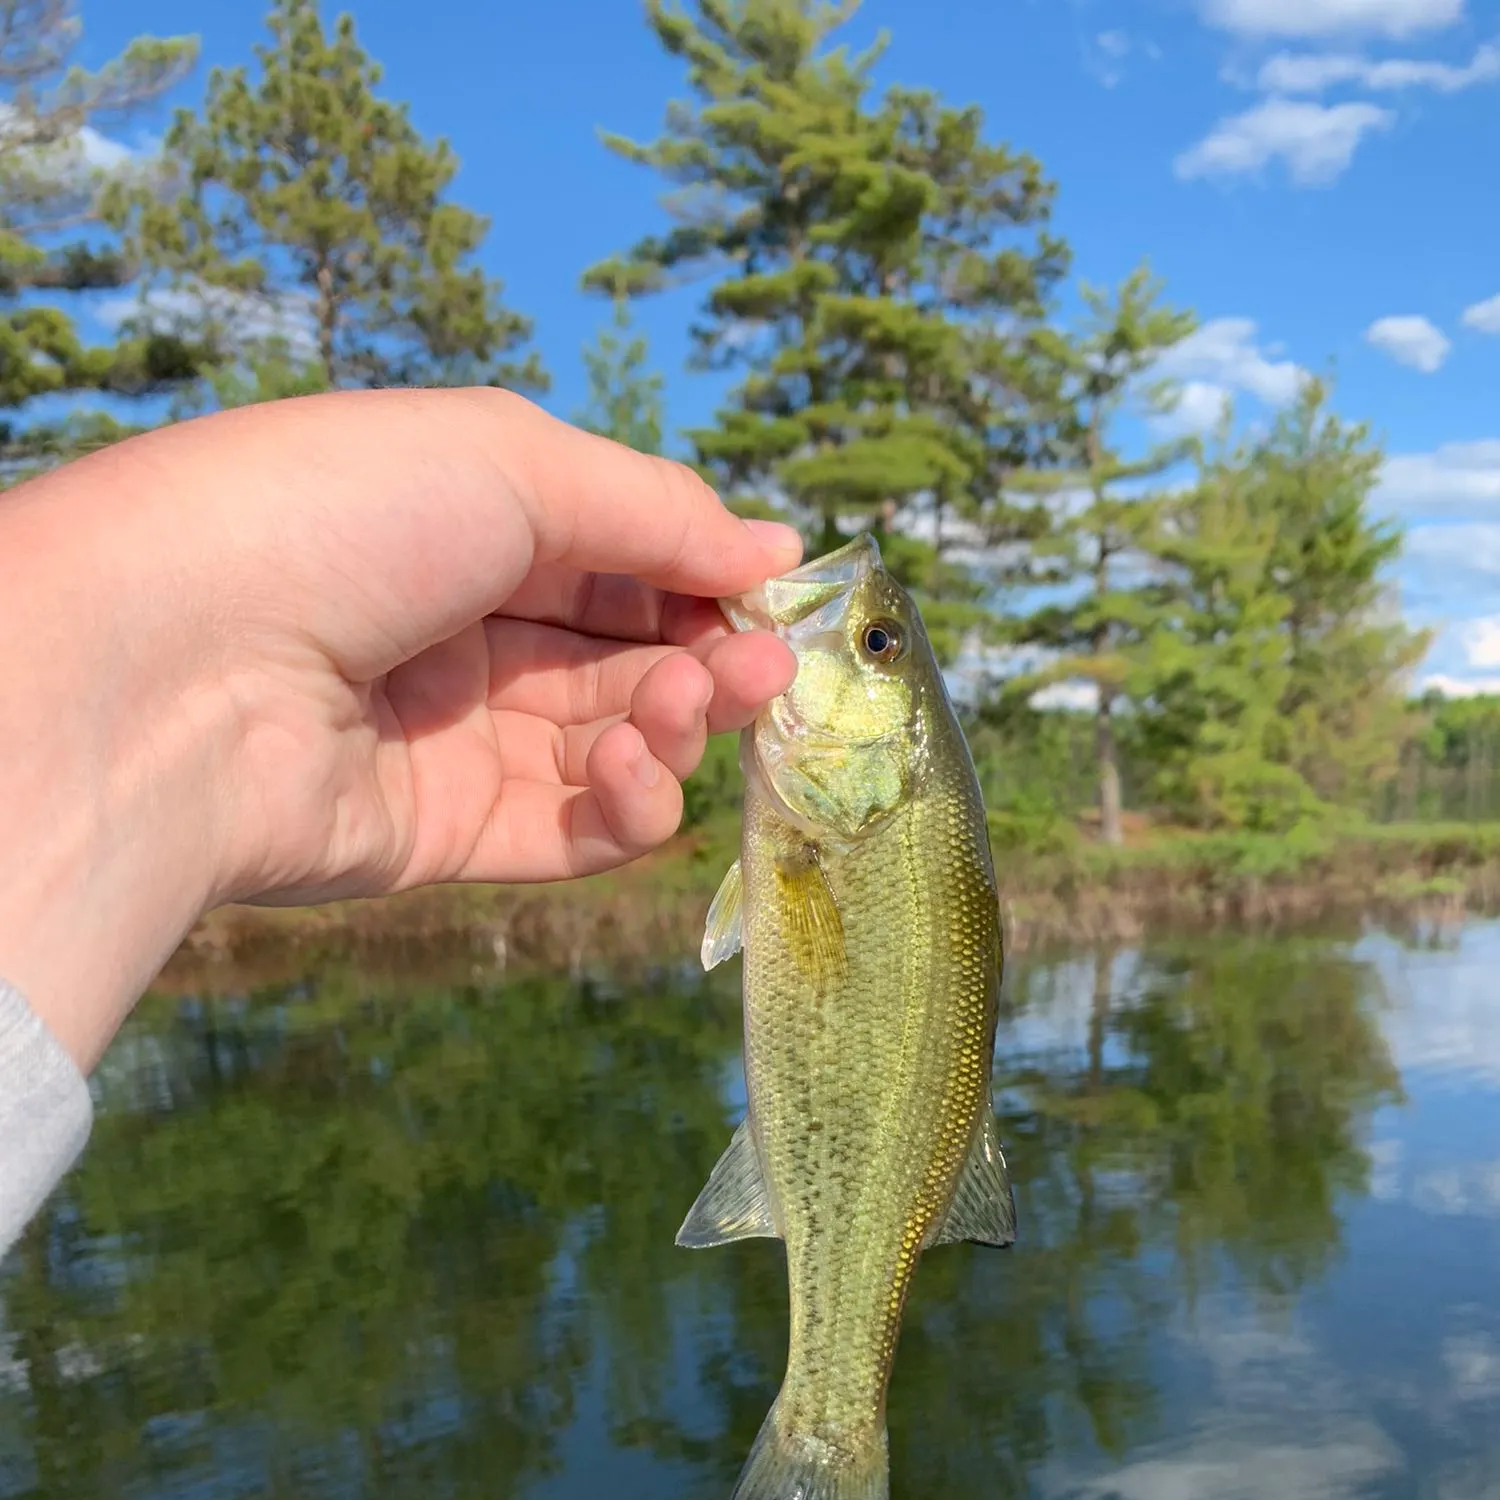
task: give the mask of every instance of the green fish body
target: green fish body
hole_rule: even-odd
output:
[[[734,1500],[877,1500],[888,1495],[885,1398],[906,1298],[922,1250],[961,1239],[1007,1247],[1016,1238],[1014,1205],[992,1110],[991,1075],[1002,960],[997,892],[980,791],[970,755],[914,604],[883,568],[874,540],[866,536],[724,607],[737,626],[773,628],[799,656],[798,680],[744,733],[741,758],[747,782],[741,851],[709,913],[702,960],[709,969],[742,946],[747,1116],[680,1230],[677,1243],[698,1248],[759,1235],[785,1240],[791,1329],[785,1381],[734,1490]]]

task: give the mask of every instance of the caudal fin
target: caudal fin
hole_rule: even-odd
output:
[[[774,1406],[757,1438],[731,1496],[731,1500],[889,1500],[888,1445],[884,1429],[863,1448],[853,1453],[820,1437],[783,1430]]]

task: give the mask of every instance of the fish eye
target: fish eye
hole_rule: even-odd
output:
[[[883,621],[869,624],[863,632],[862,645],[867,655],[880,662],[892,662],[902,654],[903,640],[899,629],[894,623]]]

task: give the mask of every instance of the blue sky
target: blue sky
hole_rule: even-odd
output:
[[[1185,413],[1212,413],[1225,389],[1255,418],[1292,394],[1300,369],[1335,375],[1339,410],[1370,423],[1390,454],[1378,502],[1410,527],[1398,578],[1408,615],[1441,628],[1425,674],[1451,688],[1500,687],[1500,214],[1500,0],[942,0],[868,0],[845,32],[854,45],[887,28],[893,38],[878,78],[933,87],[953,102],[982,105],[993,137],[1035,153],[1060,188],[1055,225],[1072,243],[1078,276],[1113,283],[1148,256],[1176,302],[1194,309],[1203,324],[1173,371],[1188,383]],[[567,417],[583,399],[579,352],[607,311],[576,289],[581,268],[662,224],[651,174],[615,159],[598,144],[598,127],[649,137],[684,81],[676,64],[660,52],[634,0],[429,0],[351,0],[353,9],[364,44],[385,66],[388,93],[409,101],[420,129],[450,138],[463,163],[455,195],[494,221],[484,258],[516,307],[530,316],[556,385],[546,404]],[[263,33],[263,0],[84,0],[85,61],[98,62],[137,32],[200,34],[205,64],[173,102],[196,102],[209,66],[247,61]],[[672,426],[701,422],[713,409],[717,385],[684,371],[692,290],[649,306],[641,317],[667,381]]]

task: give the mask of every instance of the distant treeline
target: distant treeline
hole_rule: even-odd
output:
[[[1112,291],[1073,283],[1072,252],[1052,227],[1057,188],[1031,153],[988,139],[983,114],[916,87],[875,88],[870,74],[886,43],[851,53],[838,36],[858,0],[650,0],[645,22],[683,69],[686,94],[653,141],[603,139],[666,188],[661,231],[579,273],[613,312],[584,358],[591,398],[578,421],[643,450],[665,443],[664,384],[630,315],[634,302],[689,279],[700,287],[692,366],[737,378],[712,424],[672,439],[736,510],[790,517],[816,549],[867,526],[920,600],[940,653],[970,684],[972,735],[993,810],[1029,839],[1096,807],[1100,838],[1121,843],[1131,809],[1178,826],[1273,832],[1355,818],[1489,815],[1490,739],[1457,727],[1491,713],[1409,701],[1409,679],[1427,640],[1401,620],[1388,583],[1402,535],[1369,507],[1383,455],[1368,431],[1333,412],[1327,387],[1310,379],[1268,428],[1246,432],[1229,409],[1205,437],[1161,373],[1197,326],[1143,266]],[[315,0],[275,0],[266,43],[247,66],[213,71],[198,107],[178,111],[157,156],[119,161],[98,132],[181,84],[196,65],[193,39],[142,39],[97,73],[67,66],[78,33],[68,0],[0,0],[7,44],[0,264],[6,346],[0,365],[0,471],[9,482],[129,433],[128,409],[154,421],[320,389],[477,383],[546,392],[530,324],[475,261],[489,225],[450,197],[458,157],[388,98],[347,14],[326,23]],[[130,311],[107,346],[82,340],[72,313],[84,294],[128,289]],[[689,793],[690,820],[713,804],[727,763],[719,749]]]

